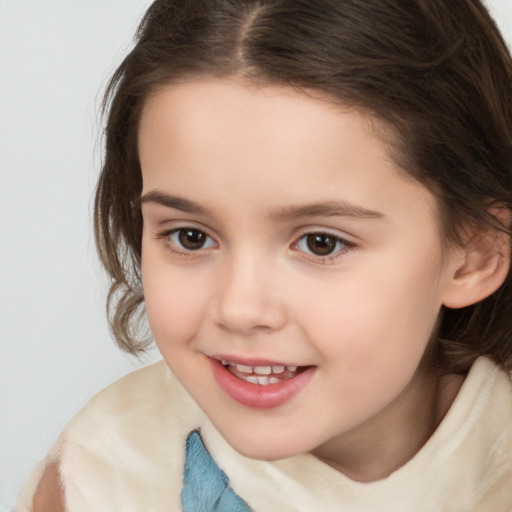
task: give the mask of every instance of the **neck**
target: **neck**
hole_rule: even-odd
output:
[[[358,427],[323,445],[311,453],[355,481],[368,482],[385,478],[408,462],[422,447],[432,435],[446,414],[457,394],[464,380],[463,376],[448,375],[440,378],[433,375],[417,374],[405,390],[391,403],[377,415]]]

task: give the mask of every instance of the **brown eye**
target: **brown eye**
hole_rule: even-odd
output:
[[[177,240],[180,246],[187,250],[191,250],[192,251],[200,249],[204,247],[209,239],[209,237],[202,231],[195,229],[178,229],[173,235],[173,239],[177,234]]]
[[[331,236],[324,234],[312,234],[307,236],[307,245],[311,252],[317,255],[323,256],[331,254],[336,248],[337,243],[337,239]]]
[[[329,256],[341,251],[346,248],[348,244],[340,238],[326,233],[309,233],[302,236],[296,245],[297,249],[316,256]]]

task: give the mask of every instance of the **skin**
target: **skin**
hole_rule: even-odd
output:
[[[34,495],[33,504],[33,512],[64,512],[64,493],[59,480],[59,466],[58,461],[53,461],[48,464],[45,469]]]
[[[147,314],[157,345],[170,368],[228,441],[238,452],[256,459],[277,459],[310,452],[355,480],[368,481],[386,476],[409,460],[432,434],[460,389],[462,377],[435,378],[422,369],[421,360],[436,325],[442,304],[454,299],[454,277],[464,263],[464,250],[443,247],[440,237],[434,196],[394,164],[385,145],[372,128],[372,120],[361,112],[277,86],[258,87],[233,79],[204,79],[169,86],[152,95],[143,112],[139,134],[139,149],[143,178],[142,211],[143,215],[142,272]],[[219,354],[314,367],[308,384],[283,405],[263,410],[241,404],[226,394],[213,377],[210,358]],[[307,233],[328,233],[337,242],[333,254],[316,256],[304,241]],[[207,234],[205,245],[196,251],[180,246],[178,229],[192,228]],[[334,212],[317,207],[296,211],[298,206],[341,203]],[[192,212],[189,203],[171,203],[166,196],[178,196],[199,206]]]

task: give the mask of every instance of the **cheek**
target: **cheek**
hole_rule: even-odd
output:
[[[363,421],[368,412],[382,408],[402,391],[412,379],[422,358],[436,320],[438,308],[430,287],[426,279],[403,268],[395,271],[357,273],[337,284],[333,283],[308,296],[309,311],[305,302],[301,305],[303,318],[308,318],[307,324],[303,324],[307,337],[313,343],[321,359],[325,389],[330,389],[333,405],[341,401],[354,412],[354,416]],[[328,414],[339,415],[336,404]]]
[[[308,339],[315,340],[324,359],[337,358],[347,371],[367,368],[368,372],[375,371],[381,372],[396,365],[416,365],[421,358],[433,330],[441,306],[436,277],[427,263],[410,259],[416,263],[397,265],[396,259],[388,258],[396,263],[391,265],[384,257],[377,263],[373,261],[333,280],[323,282],[322,286],[308,287],[312,291],[300,306],[302,318],[307,318]]]
[[[206,302],[204,281],[197,274],[167,264],[154,258],[142,256],[142,277],[147,318],[156,343],[163,354],[174,347],[185,344],[190,340],[198,329],[204,314]]]

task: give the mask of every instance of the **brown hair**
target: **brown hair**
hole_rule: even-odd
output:
[[[95,234],[100,257],[112,281],[107,308],[113,334],[121,347],[132,354],[145,350],[150,338],[144,338],[139,328],[145,312],[140,272],[142,221],[140,210],[132,206],[141,195],[142,182],[137,150],[137,133],[141,112],[149,95],[158,88],[175,81],[203,75],[217,76],[242,75],[252,80],[320,91],[340,101],[372,111],[394,135],[394,159],[414,178],[431,190],[438,199],[442,231],[447,243],[460,243],[461,227],[470,224],[487,229],[506,229],[489,213],[490,199],[505,208],[512,208],[512,58],[490,15],[478,0],[242,0],[157,0],[150,6],[139,27],[135,47],[118,68],[108,86],[104,107],[107,114],[104,163],[95,198]],[[444,310],[433,354],[436,365],[444,371],[465,371],[478,356],[486,353],[507,369],[512,367],[512,280],[511,273],[498,291],[479,303],[459,310]]]

